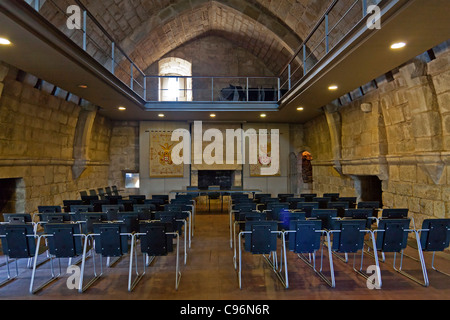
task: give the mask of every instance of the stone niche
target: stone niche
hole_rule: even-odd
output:
[[[25,190],[24,183],[22,178],[11,178],[9,179],[0,179],[0,220],[3,221],[3,213],[16,213],[25,212]]]

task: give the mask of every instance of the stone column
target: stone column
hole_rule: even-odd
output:
[[[91,135],[92,130],[97,113],[99,107],[89,104],[82,107],[82,110],[80,111],[78,120],[75,132],[74,142],[73,146],[74,164],[72,168],[73,178],[75,181],[79,178],[86,168],[90,160],[89,157],[89,147]]]

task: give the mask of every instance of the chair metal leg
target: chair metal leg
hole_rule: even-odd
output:
[[[58,279],[61,275],[61,266],[60,259],[58,259],[59,261],[59,274],[55,275],[53,267],[53,261],[54,259],[49,255],[50,260],[51,272],[51,278],[36,288],[32,288],[34,287],[34,283],[37,266],[37,262],[39,255],[39,248],[41,240],[45,236],[39,236],[37,241],[36,250],[34,258],[32,274],[31,278],[29,291],[31,294],[35,294],[51,283]]]
[[[378,289],[381,289],[382,285],[381,273],[379,265],[379,261],[377,252],[376,247],[375,237],[372,231],[366,230],[368,231],[360,231],[370,233],[372,245],[373,250],[375,254],[371,255],[374,259],[376,268],[376,277],[374,287]],[[355,263],[356,257],[356,253],[354,254],[353,261],[353,270],[358,274],[366,279],[366,280],[371,281],[371,280],[370,276],[369,276],[363,272],[362,271],[363,267],[364,253],[364,244],[363,242],[363,247],[361,251],[361,257],[360,268],[356,270]]]
[[[131,292],[136,286],[145,274],[146,272],[146,255],[143,255],[143,271],[139,274],[138,267],[138,263],[136,245],[136,236],[135,233],[132,237],[131,248],[130,259],[129,272],[128,287],[128,291]],[[136,266],[135,267],[136,271],[135,269],[136,277],[135,279],[132,283],[133,263],[133,258],[134,256]]]
[[[310,253],[308,259],[302,254],[297,254],[301,261],[302,261],[311,268],[312,268],[317,275],[327,284],[331,287],[335,289],[335,280],[333,260],[333,254],[331,248],[331,243],[330,236],[328,232],[321,230],[317,231],[326,235],[327,246],[322,242],[321,248],[321,256],[320,267],[318,270],[316,267],[316,252]],[[324,246],[328,249],[329,262],[330,272],[330,279],[328,279],[322,271],[323,269],[323,252]],[[312,263],[311,260],[311,255],[312,257]]]
[[[10,268],[9,264],[10,265],[9,257],[7,255],[5,264],[7,269],[7,279],[6,279],[0,283],[0,287],[2,287],[7,284],[13,281],[18,278],[19,273],[18,268],[18,264],[17,259],[12,260],[15,264],[16,274],[15,276],[11,276]]]
[[[419,259],[421,265],[423,277],[423,281],[416,278],[402,270],[404,251],[404,250],[401,251],[401,255],[400,264],[399,268],[396,267],[396,254],[398,253],[394,253],[394,257],[393,266],[394,270],[408,278],[413,281],[425,287],[429,286],[428,274],[427,273],[425,262],[421,245],[420,240],[419,233],[415,230],[404,230],[407,231],[411,231],[415,233],[416,239],[418,249]]]
[[[94,276],[84,287],[83,285],[86,260],[87,252],[87,246],[88,238],[92,236],[84,236],[85,238],[83,252],[81,270],[80,276],[79,289],[78,288],[79,293],[83,293],[85,291],[96,281],[101,277],[103,273],[102,261],[102,257],[100,254],[100,267],[101,269],[100,274],[97,275],[96,269],[95,254],[94,250],[92,250],[92,258],[93,264]]]

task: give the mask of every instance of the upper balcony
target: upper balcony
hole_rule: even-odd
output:
[[[223,76],[206,75],[202,76],[146,74],[89,11],[80,0],[73,0],[80,11],[80,21],[73,20],[75,11],[59,6],[55,0],[27,0],[23,1],[5,0],[0,3],[0,22],[6,35],[12,39],[14,46],[10,48],[0,48],[0,59],[39,77],[102,107],[101,111],[113,119],[134,120],[154,120],[161,111],[170,115],[169,120],[207,120],[211,111],[224,113],[223,121],[255,121],[261,112],[271,112],[270,122],[304,122],[320,114],[321,107],[387,72],[449,38],[450,23],[446,11],[441,9],[448,0],[334,0],[298,49],[277,77]],[[390,44],[399,40],[407,41],[408,46],[400,52],[393,53],[389,48]],[[123,114],[116,109],[120,105],[127,106],[129,112]],[[333,83],[339,88],[331,93],[326,89]],[[381,29],[369,23],[374,21],[379,22]],[[296,111],[299,106],[305,108],[301,115]],[[174,89],[169,86],[170,81],[179,85]],[[79,86],[88,83],[88,89]]]

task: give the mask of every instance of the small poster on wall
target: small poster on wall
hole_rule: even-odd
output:
[[[169,178],[184,177],[184,165],[175,165],[172,160],[172,150],[178,142],[171,142],[172,135],[172,131],[151,131],[150,134],[150,156],[149,154],[150,162],[150,178]]]

